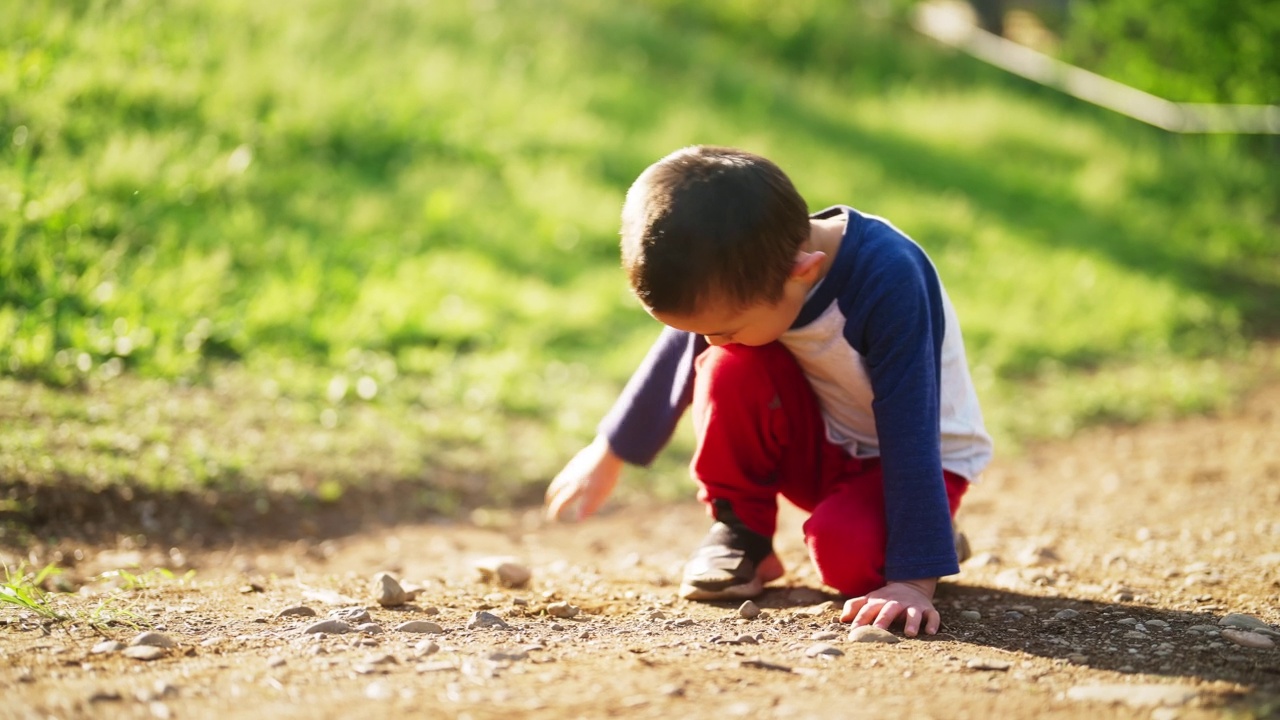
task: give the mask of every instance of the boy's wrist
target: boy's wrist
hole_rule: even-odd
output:
[[[891,581],[886,584],[897,584],[906,585],[916,590],[931,600],[936,589],[938,578],[922,578],[916,579]]]

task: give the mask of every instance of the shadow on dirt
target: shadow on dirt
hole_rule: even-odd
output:
[[[487,505],[528,505],[540,499],[541,488],[523,488],[498,499],[487,495],[484,485],[471,478],[433,478],[425,480],[367,478],[359,487],[345,487],[340,497],[324,498],[312,494],[237,490],[160,490],[114,485],[96,489],[79,480],[38,484],[0,481],[0,547],[28,549],[39,544],[67,543],[114,546],[122,537],[145,538],[145,544],[200,549],[242,544],[267,544],[305,539],[333,539],[387,526],[462,516],[470,509]]]
[[[1219,636],[1221,613],[1166,610],[1136,604],[1108,603],[1065,597],[1039,597],[1008,590],[943,583],[939,588],[936,603],[943,617],[943,627],[937,636],[919,638],[925,642],[955,642],[1012,652],[1020,652],[1097,669],[1128,674],[1227,682],[1243,687],[1218,696],[1219,700],[1236,707],[1280,708],[1280,649],[1245,649]],[[843,596],[810,588],[772,587],[755,601],[766,610],[795,609],[828,601],[843,604]],[[1016,668],[995,663],[998,672]],[[714,603],[727,609],[739,603]],[[972,612],[980,613],[980,619],[972,619]]]
[[[1221,614],[1206,609],[1199,612],[1159,609],[1137,604],[1104,603],[1067,597],[1047,598],[991,588],[944,584],[937,599],[945,624],[938,638],[1059,659],[1099,669],[1128,673],[1187,677],[1234,682],[1280,691],[1280,663],[1277,651],[1246,649],[1216,635]],[[961,611],[979,611],[981,620],[965,620]]]

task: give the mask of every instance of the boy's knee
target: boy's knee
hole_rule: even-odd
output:
[[[803,529],[810,556],[824,584],[848,596],[864,595],[884,585],[883,565],[884,539],[878,536],[875,529],[840,511],[840,508],[820,504],[804,525]]]
[[[784,346],[776,342],[761,346],[748,346],[735,344],[720,346],[711,346],[700,355],[697,362],[697,375],[706,382],[732,385],[740,388],[768,382],[778,373],[799,372],[798,365]]]

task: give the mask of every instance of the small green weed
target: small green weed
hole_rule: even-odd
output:
[[[50,607],[48,594],[42,588],[43,582],[62,571],[51,563],[35,573],[28,572],[24,563],[16,569],[11,569],[8,565],[4,565],[5,579],[0,586],[0,601],[24,608],[50,619],[60,621],[66,620],[67,616]]]
[[[154,569],[136,574],[124,569],[119,569],[103,573],[100,577],[104,579],[118,579],[118,589],[129,591],[143,590],[151,588],[162,582],[175,582],[179,584],[185,584],[195,577],[196,572],[193,568],[180,576],[166,568],[154,568]]]

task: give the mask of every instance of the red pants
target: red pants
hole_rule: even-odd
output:
[[[692,407],[697,443],[690,470],[699,487],[698,498],[710,507],[713,500],[727,499],[746,527],[769,538],[775,534],[778,494],[811,514],[802,527],[809,553],[824,583],[846,595],[859,597],[883,586],[887,536],[882,477],[879,458],[856,459],[828,440],[816,396],[793,356],[777,342],[761,347],[730,345],[709,348],[697,358]],[[943,472],[953,518],[969,482],[956,474]]]

